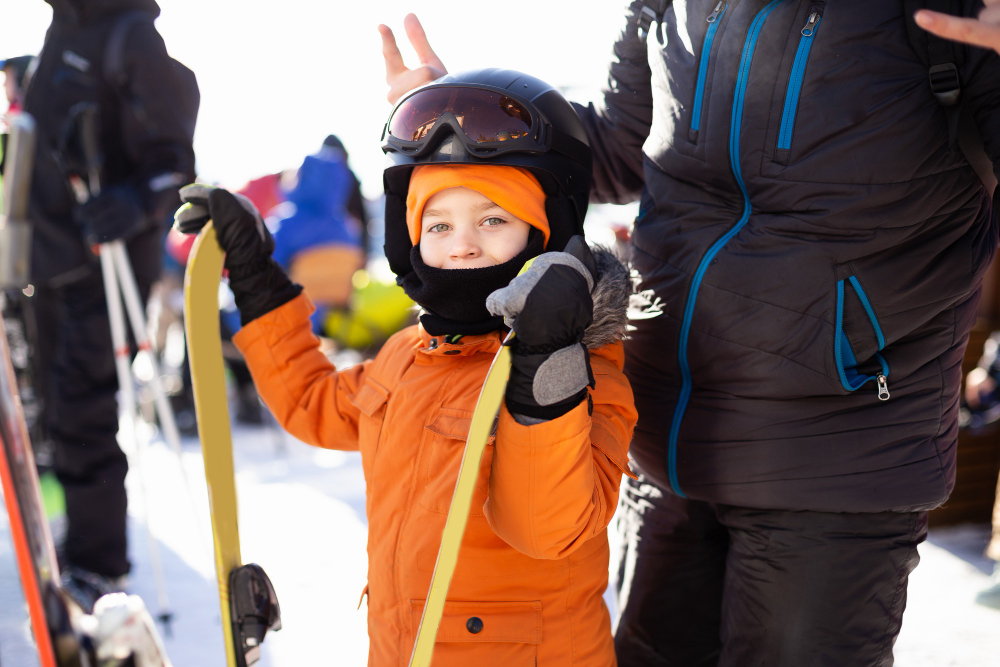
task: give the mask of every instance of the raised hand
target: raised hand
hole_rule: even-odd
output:
[[[916,23],[926,30],[944,38],[992,49],[1000,53],[1000,0],[984,0],[986,6],[980,13],[977,19],[957,17],[928,10],[921,10],[915,13]]]
[[[378,28],[382,41],[382,50],[386,71],[386,81],[389,86],[387,100],[393,105],[408,91],[433,81],[447,73],[446,68],[431,47],[423,28],[415,14],[411,13],[404,18],[404,28],[408,38],[420,61],[420,65],[412,69],[405,65],[391,29],[381,23]]]

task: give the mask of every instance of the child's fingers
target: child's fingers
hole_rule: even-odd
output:
[[[1000,25],[989,23],[983,20],[956,17],[927,10],[919,10],[915,15],[915,19],[918,25],[930,32],[945,38],[989,48],[1000,49]],[[992,7],[988,9],[992,12]]]
[[[439,70],[447,71],[442,62],[433,50],[419,20],[414,13],[410,13],[404,19],[404,26],[409,40],[422,64],[428,65]]]
[[[392,85],[392,80],[407,71],[393,34],[390,28],[382,24],[377,27],[381,37],[382,45],[382,54],[384,59],[386,74],[386,81]]]
[[[387,99],[391,104],[395,104],[404,94],[420,86],[427,84],[439,77],[442,73],[436,72],[428,66],[423,66],[410,70],[408,70],[396,77],[390,84],[390,90],[387,95]]]

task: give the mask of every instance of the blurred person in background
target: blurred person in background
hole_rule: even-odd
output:
[[[1000,383],[1000,331],[995,331],[989,337],[984,345],[983,353],[976,367],[966,375],[965,399],[972,418],[969,423],[973,428],[984,429],[992,426],[996,432],[996,423],[1000,418],[1000,395],[997,390]],[[992,535],[984,555],[995,562],[990,584],[977,598],[981,603],[1000,608],[1000,480],[999,478],[992,519]]]
[[[52,21],[25,94],[24,110],[36,119],[38,134],[29,216],[33,226],[32,278],[40,308],[38,330],[51,334],[51,381],[48,399],[49,430],[55,446],[55,472],[65,492],[67,522],[65,539],[59,549],[67,587],[86,609],[103,593],[122,589],[130,568],[126,539],[126,494],[124,484],[128,463],[115,438],[118,430],[117,379],[101,269],[93,246],[115,240],[125,241],[143,300],[161,271],[164,231],[178,200],[177,187],[194,179],[193,133],[199,98],[193,74],[170,57],[153,23],[160,11],[154,0],[45,0],[53,7]],[[101,164],[96,166],[83,148],[84,112],[96,114]],[[88,177],[95,166],[102,172],[100,187]]]
[[[370,236],[367,229],[370,220],[366,206],[366,201],[361,190],[360,182],[350,165],[348,152],[340,139],[337,135],[329,134],[324,141],[321,155],[340,156],[346,164],[353,182],[346,206],[347,215],[353,220],[355,225],[361,230],[361,243],[363,252],[366,259],[370,254]]]
[[[4,75],[4,88],[7,108],[0,120],[0,178],[1,180],[5,163],[4,156],[6,154],[10,119],[22,110],[24,87],[26,76],[32,56],[25,55],[9,58],[5,60],[0,60],[0,70]]]
[[[365,256],[362,247],[363,230],[359,219],[348,212],[348,205],[357,189],[357,180],[347,164],[344,151],[325,146],[320,152],[306,157],[297,172],[295,185],[288,194],[286,203],[273,210],[268,222],[274,231],[275,244],[274,259],[288,271],[293,281],[301,285],[316,307],[312,319],[315,333],[322,333],[324,321],[330,308],[348,308],[352,291],[351,279],[355,271],[364,267]]]
[[[649,307],[633,312],[625,362],[640,417],[629,452],[641,477],[624,480],[619,510],[617,659],[620,667],[815,664],[889,665],[902,621],[908,577],[919,561],[917,546],[926,538],[928,511],[947,500],[955,481],[961,361],[978,305],[981,281],[997,250],[996,204],[956,143],[957,99],[978,125],[988,162],[1000,174],[1000,57],[993,51],[933,40],[916,25],[910,3],[679,0],[629,2],[601,102],[576,106],[594,153],[592,201],[641,204],[631,241],[631,260]],[[445,72],[413,14],[403,22],[421,65],[407,68],[388,27],[380,26],[390,103]],[[982,2],[954,2],[956,15],[977,16]]]

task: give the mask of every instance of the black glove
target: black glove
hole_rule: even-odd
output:
[[[584,333],[593,320],[592,294],[597,272],[594,257],[582,236],[574,236],[563,251],[546,253],[535,259],[531,267],[505,287],[492,293],[487,300],[487,308],[495,315],[502,315],[515,334],[512,346],[512,368],[506,391],[506,404],[511,413],[542,420],[554,419],[574,409],[586,395],[586,386],[594,386],[589,354],[582,342]]]
[[[193,184],[180,189],[181,199],[184,203],[175,214],[175,228],[184,233],[197,233],[211,219],[215,228],[219,244],[226,254],[224,264],[229,273],[229,283],[244,325],[295,298],[302,290],[301,286],[292,283],[280,266],[271,257],[274,247],[274,240],[253,204],[246,197],[207,185]]]
[[[134,237],[139,233],[150,227],[150,219],[143,210],[138,193],[128,186],[115,186],[106,189],[77,208],[75,212],[77,221],[82,227],[86,241],[91,245],[100,244],[120,239],[126,241]]]

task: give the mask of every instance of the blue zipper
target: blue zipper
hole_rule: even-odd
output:
[[[878,350],[881,351],[885,345],[885,339],[883,333],[876,317],[872,306],[867,296],[856,277],[852,275],[849,280],[854,290],[861,301],[876,335],[878,342]]]
[[[881,368],[881,373],[874,375],[863,375],[857,372],[857,361],[843,328],[844,284],[844,279],[837,282],[837,295],[835,333],[835,360],[840,381],[845,389],[852,392],[858,389],[869,381],[875,380],[878,387],[880,400],[886,400],[890,397],[887,384],[890,368],[884,356],[877,351],[874,355]],[[862,303],[878,340],[878,351],[883,350],[885,343],[883,333],[868,299],[855,276],[850,276],[848,279]]]
[[[719,20],[728,6],[725,2],[720,1],[706,20],[709,24],[704,41],[700,59],[698,75],[692,112],[691,131],[699,132],[702,104],[712,43],[719,26]]]
[[[741,57],[732,112],[729,144],[731,168],[744,200],[743,214],[736,224],[710,247],[702,259],[694,276],[689,291],[679,338],[678,357],[682,375],[682,386],[675,409],[668,442],[668,463],[669,481],[673,492],[682,497],[686,497],[680,487],[677,474],[677,444],[679,431],[692,389],[692,379],[687,357],[687,346],[694,306],[703,276],[714,257],[729,240],[739,232],[749,219],[751,208],[749,197],[743,180],[739,163],[739,141],[748,76],[756,44],[764,22],[773,9],[786,0],[771,0],[755,17],[750,26]]]
[[[796,53],[785,98],[777,148],[782,149],[790,149],[792,135],[796,113],[806,66],[815,35],[822,17],[817,11],[813,11],[809,16],[806,24],[801,31],[801,37]]]

